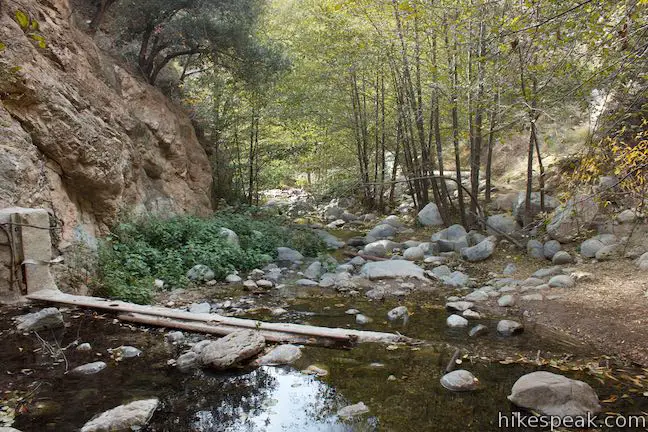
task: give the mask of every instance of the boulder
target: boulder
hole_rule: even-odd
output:
[[[640,270],[648,270],[648,252],[644,253],[640,257],[635,260],[635,264],[638,266]]]
[[[250,330],[239,330],[231,333],[207,345],[202,349],[200,362],[201,360],[202,365],[217,370],[224,370],[232,367],[256,355],[264,349],[265,345],[265,339],[260,333]]]
[[[465,229],[462,225],[456,224],[435,233],[431,237],[431,241],[435,242],[442,239],[446,240],[455,241],[460,239],[466,237],[467,233]]]
[[[380,224],[376,226],[371,230],[370,230],[367,236],[377,239],[383,239],[394,236],[397,233],[398,229],[392,225],[388,224]]]
[[[228,244],[233,246],[238,247],[240,246],[239,239],[238,235],[232,230],[224,227],[222,227],[219,231],[219,236]]]
[[[138,400],[117,407],[107,411],[95,417],[84,425],[81,429],[81,432],[110,432],[114,431],[118,432],[123,431],[138,430],[146,426],[159,404],[157,397],[152,399]]]
[[[544,244],[543,249],[544,257],[547,259],[551,260],[554,256],[554,255],[560,251],[562,247],[560,243],[561,242],[559,242],[555,240],[549,240]]]
[[[513,215],[520,224],[524,225],[524,221],[526,202],[526,192],[520,192],[513,208]],[[543,211],[541,207],[541,199],[540,192],[531,192],[530,218],[533,219]],[[548,213],[554,210],[559,204],[555,198],[545,194],[544,199],[544,211]]]
[[[465,370],[456,370],[444,375],[440,380],[441,385],[445,388],[452,391],[470,391],[478,389],[479,380],[471,373]]]
[[[303,261],[304,257],[301,253],[293,249],[286,247],[277,247],[277,261],[282,262],[288,262],[295,263],[293,262]]]
[[[438,209],[437,205],[434,203],[429,203],[418,213],[417,218],[420,223],[425,226],[436,226],[443,225],[443,220]]]
[[[574,286],[575,282],[570,276],[566,275],[558,275],[551,277],[548,283],[549,287],[560,288],[569,288]]]
[[[213,280],[215,277],[215,272],[205,265],[199,264],[193,267],[187,272],[186,277],[190,280],[197,282],[207,282]]]
[[[25,332],[38,331],[60,327],[64,326],[63,316],[57,308],[51,307],[40,310],[37,312],[26,314],[15,318],[16,323],[16,327],[19,332]]]
[[[503,214],[498,214],[489,216],[486,221],[487,233],[490,235],[501,235],[502,233],[511,235],[520,229],[515,218],[508,214]]]
[[[380,223],[390,225],[397,229],[403,228],[404,226],[403,222],[402,222],[398,216],[394,215],[389,215]]]
[[[617,259],[621,258],[623,255],[624,245],[620,244],[614,244],[610,245],[606,245],[601,248],[596,252],[595,257],[597,260],[602,261]]]
[[[489,237],[484,240],[475,246],[464,248],[461,252],[464,259],[471,262],[483,261],[490,257],[493,253],[496,245],[495,241],[495,237]]]
[[[387,314],[387,317],[389,321],[393,321],[406,318],[409,314],[409,312],[406,306],[400,306],[390,310]]]
[[[344,242],[325,230],[316,229],[314,231],[317,235],[326,245],[328,249],[333,250],[339,249],[345,245],[345,242]]]
[[[622,211],[622,212],[618,214],[617,219],[620,223],[631,223],[635,222],[638,216],[636,210],[628,209],[626,209]]]
[[[70,371],[70,375],[74,375],[79,376],[96,374],[107,367],[107,363],[100,361],[89,363],[82,365],[76,367]]]
[[[448,317],[446,321],[448,327],[455,328],[463,327],[467,327],[468,325],[468,320],[465,318],[461,316],[454,314]]]
[[[563,417],[580,417],[598,413],[601,409],[598,398],[595,392],[587,383],[544,371],[539,371],[527,374],[518,379],[513,386],[508,399],[517,406],[536,411],[545,415]]]
[[[544,245],[539,241],[535,239],[530,239],[527,243],[526,247],[527,249],[527,253],[530,257],[538,259],[545,259],[544,252]]]
[[[413,261],[419,261],[424,259],[424,252],[421,248],[417,246],[418,247],[413,247],[406,249],[403,253],[403,257],[408,260]]]
[[[314,261],[314,262],[310,264],[304,272],[304,276],[309,279],[316,280],[318,280],[322,273],[322,263],[319,261]]]
[[[497,333],[503,336],[511,336],[522,332],[524,328],[522,324],[518,322],[510,320],[500,320],[497,325]]]
[[[447,302],[445,305],[446,310],[450,311],[451,312],[462,312],[466,310],[470,309],[474,307],[474,303],[469,301],[455,301],[451,302]]]
[[[547,227],[547,233],[554,239],[564,243],[571,241],[575,238],[582,229],[592,223],[599,211],[598,203],[592,197],[578,195],[571,199],[564,205],[559,207],[555,210],[551,219]]]
[[[258,361],[258,365],[279,365],[290,364],[300,358],[302,354],[301,350],[298,346],[290,344],[286,344],[282,345],[279,345],[263,356]]]
[[[405,277],[414,278],[421,280],[426,280],[424,270],[417,265],[409,261],[403,260],[390,260],[386,261],[370,262],[363,265],[360,271],[360,275],[371,280],[380,279],[389,279]]]
[[[601,234],[588,239],[581,243],[580,248],[580,252],[583,257],[590,258],[594,258],[597,252],[605,246],[619,243],[619,239],[615,235],[611,234]]]
[[[553,255],[552,259],[552,263],[555,265],[561,265],[568,264],[572,262],[572,258],[570,254],[568,252],[564,251],[559,251]]]
[[[488,327],[482,324],[479,324],[475,326],[469,331],[469,336],[471,337],[475,337],[479,336],[484,335],[489,332],[488,331]]]

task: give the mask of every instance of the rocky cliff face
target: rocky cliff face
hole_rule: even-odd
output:
[[[47,207],[64,223],[62,237],[65,242],[91,240],[112,224],[121,211],[207,214],[210,210],[211,171],[207,156],[197,139],[189,118],[157,90],[127,72],[96,46],[92,38],[74,26],[68,0],[24,0],[0,4],[0,42],[7,47],[0,53],[0,208],[8,206]],[[37,21],[47,45],[44,49],[20,26],[14,16],[17,8]]]

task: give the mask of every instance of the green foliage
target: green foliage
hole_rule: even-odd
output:
[[[214,271],[217,279],[222,279],[235,270],[249,270],[263,265],[268,259],[276,254],[276,248],[280,246],[292,247],[312,257],[325,248],[322,242],[310,229],[290,224],[288,220],[278,216],[251,210],[246,214],[222,212],[206,219],[185,216],[168,219],[145,218],[119,223],[101,245],[99,251],[99,282],[96,292],[101,295],[147,304],[153,298],[153,279],[162,279],[168,287],[186,287],[190,282],[186,277],[187,270],[198,264],[204,264]],[[240,247],[229,244],[219,235],[222,227],[231,229],[239,235]]]
[[[23,31],[32,39],[36,41],[39,48],[43,49],[47,47],[46,40],[40,33],[40,26],[38,21],[30,17],[24,12],[19,9],[15,11],[15,19]],[[0,52],[4,48],[4,44],[0,43]]]
[[[23,30],[27,30],[29,27],[30,23],[30,19],[27,14],[20,10],[16,10],[15,15],[16,21]]]

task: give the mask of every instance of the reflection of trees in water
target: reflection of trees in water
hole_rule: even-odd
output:
[[[264,404],[276,385],[276,379],[260,368],[249,373],[231,374],[217,374],[198,372],[182,381],[180,386],[166,398],[164,406],[165,415],[156,415],[153,420],[152,429],[156,431],[174,431],[211,432],[233,430],[242,432],[254,430],[254,425],[248,419],[261,413]]]

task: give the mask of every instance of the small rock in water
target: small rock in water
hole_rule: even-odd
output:
[[[369,412],[369,408],[362,402],[341,408],[338,412],[338,416],[347,419]]]
[[[240,330],[231,333],[223,337],[204,346],[201,352],[201,363],[206,366],[216,370],[224,370],[234,366],[243,361],[255,356],[265,348],[265,338],[259,333],[252,330]]]
[[[349,309],[345,311],[345,314],[350,315],[356,315],[360,313],[360,311],[356,309]]]
[[[321,377],[327,376],[329,374],[328,370],[322,368],[315,365],[310,365],[304,370],[302,370],[302,373],[309,375],[315,375]]]
[[[176,367],[182,372],[187,372],[198,367],[200,365],[199,358],[199,354],[190,350],[189,352],[183,354],[179,356],[175,363]]]
[[[395,320],[404,318],[408,316],[409,314],[408,308],[404,306],[400,306],[390,310],[387,314],[388,320],[393,321]]]
[[[455,328],[468,326],[468,320],[465,318],[455,314],[448,316],[446,323],[447,322],[448,327]]]
[[[362,314],[357,314],[355,318],[357,324],[362,325],[364,325],[369,323],[373,320],[372,319]]]
[[[180,342],[184,341],[185,336],[184,335],[181,331],[172,331],[168,333],[167,333],[165,337],[166,341],[172,344],[180,343]]]
[[[511,336],[522,332],[524,328],[522,324],[518,322],[510,320],[502,320],[498,322],[497,331],[500,335],[505,336]]]
[[[458,301],[454,302],[448,302],[445,306],[448,311],[455,312],[462,312],[473,307],[474,307],[474,303],[467,301]]]
[[[471,373],[465,370],[455,370],[443,376],[440,381],[443,387],[452,391],[470,391],[478,389],[479,380]]]
[[[86,342],[86,343],[79,344],[76,348],[77,351],[83,352],[87,352],[92,350],[92,348],[90,344]]]
[[[481,317],[481,315],[477,312],[469,309],[467,310],[466,310],[462,313],[463,317],[467,318],[468,319],[480,319]]]
[[[257,286],[261,288],[265,288],[268,289],[273,287],[274,286],[273,282],[263,279],[261,279],[256,281]]]
[[[471,337],[475,337],[483,335],[487,333],[488,333],[488,329],[485,325],[481,324],[479,324],[475,326],[469,331],[469,336]]]
[[[145,426],[149,421],[159,404],[157,397],[152,399],[140,400],[116,407],[97,416],[88,422],[81,428],[81,432],[96,432],[137,430]]]
[[[290,364],[300,358],[302,354],[301,350],[298,346],[290,344],[285,344],[283,345],[279,345],[263,356],[258,361],[258,365],[279,365]]]
[[[85,375],[90,375],[95,374],[107,367],[107,363],[100,361],[94,362],[82,365],[75,368],[70,371],[70,374],[78,376]]]
[[[15,319],[17,323],[17,330],[20,332],[26,332],[37,331],[54,328],[62,327],[64,324],[63,318],[61,312],[56,308],[52,307],[43,309],[37,312],[16,317]]]
[[[116,361],[123,359],[138,357],[142,354],[142,351],[134,347],[130,346],[122,346],[112,349],[108,349],[108,351],[111,355]]]
[[[203,303],[195,303],[191,304],[189,308],[189,312],[199,314],[205,313],[209,313],[211,309],[211,308],[210,304],[206,302],[201,302]]]

